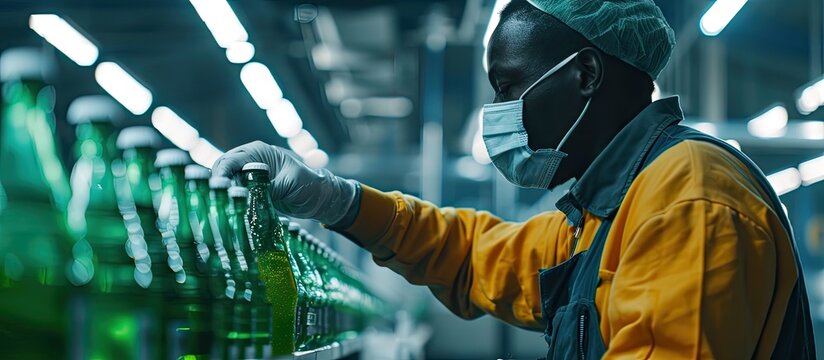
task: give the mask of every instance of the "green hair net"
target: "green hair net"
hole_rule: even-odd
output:
[[[598,48],[649,74],[655,80],[668,62],[675,44],[674,32],[666,21],[661,11],[652,0],[527,0],[532,5],[559,20],[582,35]]]

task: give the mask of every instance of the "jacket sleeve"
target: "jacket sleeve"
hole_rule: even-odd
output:
[[[439,208],[430,203],[398,193],[386,193],[364,186],[358,215],[354,223],[342,233],[372,253],[376,262],[402,275],[412,284],[426,285],[439,300],[456,315],[469,319],[488,313],[514,325],[530,329],[542,330],[544,326],[540,306],[540,295],[538,287],[538,270],[562,262],[570,251],[568,239],[572,231],[565,223],[563,214],[556,212],[543,213],[523,223],[505,222],[490,213],[468,209]]]
[[[762,220],[753,220],[726,206],[707,200],[694,200],[679,203],[626,229],[624,235],[628,240],[615,274],[600,274],[610,291],[608,295],[608,325],[603,331],[609,334],[606,358],[720,358],[729,359],[752,358],[768,319],[771,302],[784,300],[774,299],[776,278],[794,275],[779,267],[781,249],[777,249],[770,224]]]

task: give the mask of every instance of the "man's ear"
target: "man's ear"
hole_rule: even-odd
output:
[[[579,71],[580,89],[581,95],[588,98],[592,97],[600,87],[603,81],[604,75],[604,58],[601,51],[592,47],[588,47],[579,51],[577,56],[575,62]]]

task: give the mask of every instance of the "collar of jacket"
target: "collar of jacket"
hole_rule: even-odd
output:
[[[652,102],[622,129],[587,169],[583,175],[556,204],[557,208],[566,214],[569,223],[576,226],[580,224],[584,210],[602,219],[614,216],[631,184],[635,178],[652,146],[666,128],[682,120],[683,116],[678,97],[674,96]]]

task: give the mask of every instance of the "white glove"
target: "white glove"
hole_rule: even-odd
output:
[[[293,217],[314,219],[328,225],[338,224],[346,215],[356,200],[357,186],[356,181],[340,178],[325,169],[316,170],[306,166],[293,152],[259,141],[255,141],[230,150],[218,159],[212,167],[212,176],[230,177],[239,172],[246,163],[259,162],[267,164],[270,168],[271,194],[274,205],[279,212]]]

